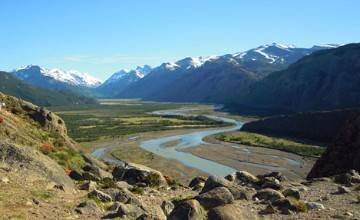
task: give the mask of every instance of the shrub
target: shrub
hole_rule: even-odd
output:
[[[2,117],[0,117],[0,124],[4,122],[4,118]]]
[[[43,154],[48,155],[53,152],[54,152],[54,147],[50,144],[47,143],[43,144],[40,148],[40,150]]]

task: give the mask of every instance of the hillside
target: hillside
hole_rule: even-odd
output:
[[[97,101],[91,98],[73,93],[69,91],[58,91],[39,88],[36,88],[18,79],[12,75],[8,73],[4,72],[0,72],[0,92],[6,93],[6,94],[14,96],[41,106],[58,106],[63,105],[86,104],[93,104]]]
[[[334,49],[324,50],[316,52],[299,60],[299,61],[291,65],[285,70],[273,73],[251,86],[248,92],[239,97],[236,103],[234,103],[233,108],[238,104],[238,110],[241,111],[241,106],[250,109],[265,110],[278,113],[287,112],[295,112],[321,110],[326,110],[357,107],[360,105],[360,90],[359,86],[360,80],[360,44],[349,44]]]
[[[251,132],[275,136],[295,138],[296,139],[304,139],[310,141],[322,143],[332,143],[340,129],[345,123],[350,116],[359,110],[353,109],[355,110],[342,110],[332,111],[314,112],[310,112],[287,115],[273,116],[258,120],[245,123],[241,130]]]

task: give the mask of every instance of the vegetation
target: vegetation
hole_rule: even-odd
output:
[[[234,132],[230,133],[227,133],[215,136],[217,139],[228,142],[247,145],[249,146],[260,147],[270,148],[293,153],[304,156],[318,157],[324,152],[324,148],[317,146],[301,143],[286,139],[267,136],[254,133],[244,132]]]
[[[63,118],[67,126],[69,135],[75,140],[79,142],[87,142],[94,141],[102,137],[116,137],[143,132],[175,129],[213,127],[224,126],[228,124],[217,121],[201,116],[163,116],[148,114],[151,112],[158,110],[171,109],[183,107],[185,104],[156,103],[152,102],[128,101],[119,101],[117,102],[112,100],[103,103],[102,105],[87,105],[79,106],[51,108],[55,111]]]

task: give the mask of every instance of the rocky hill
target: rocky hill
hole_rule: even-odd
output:
[[[359,138],[360,130],[360,113],[353,113],[347,122],[342,128],[334,143],[328,147],[326,151],[322,156],[316,163],[307,177],[311,178],[320,177],[324,177],[336,175],[344,173],[350,170],[355,170],[360,171],[360,136]]]

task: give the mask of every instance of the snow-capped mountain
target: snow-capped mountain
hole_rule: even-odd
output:
[[[299,48],[293,45],[289,45],[272,43],[238,53],[219,56],[201,57],[194,58],[188,57],[175,62],[170,62],[164,63],[154,69],[145,77],[129,85],[119,93],[117,97],[126,98],[140,98],[152,100],[169,101],[193,101],[200,102],[202,101],[224,103],[236,99],[236,96],[248,88],[252,83],[265,77],[271,73],[277,71],[287,68],[291,64],[297,61],[303,57],[319,50],[333,48],[339,45],[330,45],[314,46],[310,48]]]
[[[117,72],[111,75],[111,77],[107,79],[104,83],[97,88],[97,92],[106,97],[112,94],[112,96],[114,92],[117,93],[121,91],[127,86],[130,84],[135,82],[141,79],[145,76],[152,71],[152,70],[151,66],[147,65],[143,65],[145,66],[139,66],[135,68],[137,69],[132,70],[128,70],[124,69]]]
[[[62,83],[68,84],[72,86],[93,87],[99,86],[101,84],[100,80],[93,77],[86,73],[83,73],[76,70],[72,70],[66,71],[54,68],[55,69],[49,69],[43,68],[39,66],[33,65],[28,65],[28,66],[14,70],[13,74],[19,78],[32,84],[32,82],[41,81],[41,78],[46,81],[56,81]]]

